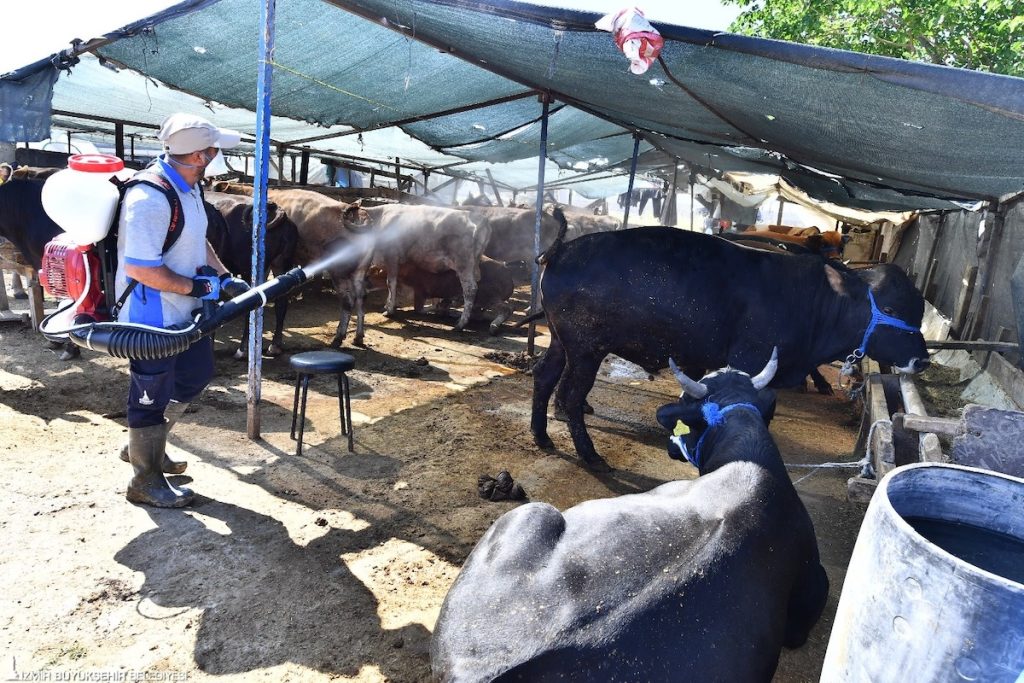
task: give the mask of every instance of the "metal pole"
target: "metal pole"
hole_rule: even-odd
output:
[[[627,229],[628,227],[630,208],[632,201],[632,193],[634,185],[635,175],[637,165],[640,137],[638,133],[634,133],[634,148],[632,157],[630,174],[627,192],[627,198],[622,229]]]
[[[537,312],[538,308],[540,273],[538,260],[541,250],[541,226],[543,215],[543,202],[545,167],[547,155],[548,116],[551,99],[549,93],[544,93],[539,97],[542,103],[541,134],[536,207],[536,215],[534,239],[534,260],[532,268],[530,314]],[[533,356],[536,327],[535,322],[531,322],[528,329],[527,352],[528,356]]]
[[[252,256],[252,285],[259,285],[265,280],[265,243],[267,212],[267,194],[270,154],[271,92],[276,0],[264,0],[260,4],[260,23],[261,27],[257,95],[255,161],[253,187],[254,214]],[[251,312],[249,318],[247,410],[247,434],[250,439],[260,439],[260,424],[259,403],[261,395],[262,345],[263,327],[263,307],[258,307]]]
[[[691,167],[689,187],[690,191],[690,230],[693,231],[694,211],[694,202],[695,182],[694,178],[695,172]]]

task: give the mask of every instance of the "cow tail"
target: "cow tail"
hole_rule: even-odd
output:
[[[544,265],[551,261],[557,254],[563,244],[567,230],[568,224],[564,214],[560,207],[556,207],[553,212],[553,216],[559,223],[559,229],[556,238],[550,247],[536,258],[537,264]]]

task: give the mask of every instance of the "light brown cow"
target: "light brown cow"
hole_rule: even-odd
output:
[[[474,207],[467,210],[475,223],[490,230],[490,237],[483,254],[497,261],[531,261],[535,258],[534,245],[534,236],[537,212],[533,209],[521,209],[497,207]],[[559,224],[549,213],[544,213],[542,218],[540,247],[542,252],[552,244],[558,232]]]
[[[365,274],[372,256],[372,241],[366,211],[358,204],[348,204],[334,200],[316,192],[297,189],[269,190],[268,195],[288,215],[298,228],[298,242],[295,252],[295,260],[304,266],[309,266],[333,255],[343,257],[326,270],[339,297],[340,309],[339,322],[330,346],[339,348],[346,336],[351,315],[355,312],[356,319],[355,344],[362,345],[364,337],[364,318]]]
[[[480,277],[479,261],[491,235],[491,225],[487,222],[477,223],[469,211],[422,205],[394,205],[372,207],[364,210],[373,224],[375,244],[374,264],[382,266],[387,272],[388,295],[384,315],[393,316],[397,307],[397,288],[400,265],[410,263],[433,274],[451,270],[456,273],[462,288],[464,307],[455,329],[462,330],[468,322],[472,311]]]
[[[806,248],[827,258],[841,258],[843,249],[846,241],[841,233],[837,231],[819,232],[814,228],[796,229],[804,231],[804,234],[785,233],[776,229],[784,226],[769,226],[768,230],[751,228],[739,234],[767,237],[780,242],[785,242],[799,245]]]
[[[568,206],[561,206],[568,223],[568,228],[565,241],[570,241],[584,235],[599,232],[615,231],[621,228],[621,221],[611,216],[605,215],[598,215],[589,210]],[[545,213],[551,213],[555,205],[545,204]]]

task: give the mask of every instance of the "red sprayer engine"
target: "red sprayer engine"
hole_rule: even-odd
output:
[[[72,314],[76,323],[110,320],[103,291],[100,256],[95,245],[79,245],[68,233],[62,233],[45,245],[40,273],[40,283],[47,293],[58,299],[72,299],[76,302]],[[79,318],[86,315],[89,320]]]

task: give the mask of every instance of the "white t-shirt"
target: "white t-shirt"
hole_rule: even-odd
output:
[[[143,184],[133,186],[125,194],[119,219],[117,252],[118,256],[115,295],[118,300],[130,282],[125,273],[125,263],[151,267],[164,265],[177,274],[191,278],[195,276],[198,268],[206,264],[206,241],[207,219],[199,187],[189,188],[177,173],[161,160],[152,168],[171,181],[181,203],[184,219],[182,234],[166,253],[161,254],[171,217],[170,203],[160,190]],[[160,327],[185,323],[193,319],[192,311],[200,307],[200,301],[194,297],[156,290],[139,283],[125,302],[118,316],[119,321],[145,324]]]

